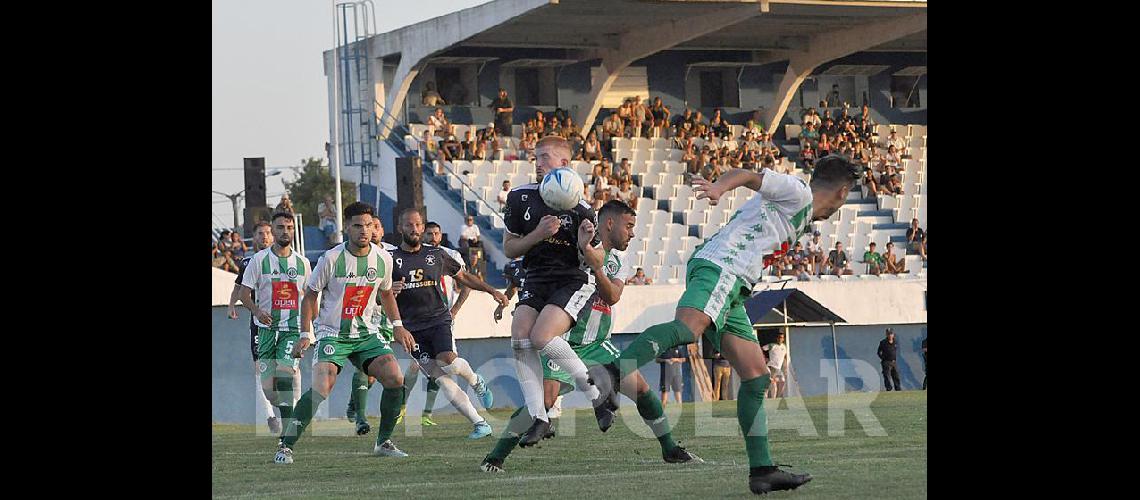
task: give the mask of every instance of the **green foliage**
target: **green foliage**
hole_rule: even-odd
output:
[[[335,181],[327,165],[323,165],[321,159],[311,157],[301,161],[300,174],[296,180],[283,182],[292,201],[296,213],[303,214],[304,222],[307,226],[317,226],[319,222],[317,207],[323,201],[325,196],[333,197],[335,193]],[[341,180],[342,206],[347,205],[357,200],[357,186],[352,182]]]

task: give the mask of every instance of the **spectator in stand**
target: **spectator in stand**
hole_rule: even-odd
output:
[[[761,168],[767,169],[775,171],[776,169],[775,159],[770,155],[765,155],[761,161]]]
[[[777,398],[786,396],[786,370],[790,365],[790,361],[784,333],[779,333],[775,342],[762,346],[762,350],[768,352],[767,366],[771,375],[771,385],[767,395],[771,398]]]
[[[425,163],[429,163],[440,158],[440,154],[438,144],[434,139],[430,130],[428,131],[424,131],[423,137],[418,145],[420,155]]]
[[[502,184],[502,190],[498,193],[497,198],[499,205],[500,212],[501,212],[506,203],[508,195],[511,189],[511,180],[504,180]]]
[[[812,123],[808,123],[802,129],[799,137],[802,148],[806,144],[810,144],[819,147],[821,135],[815,129],[815,125]]]
[[[658,130],[654,133],[658,136],[663,136],[662,129],[668,126],[669,118],[671,114],[668,108],[665,107],[660,97],[656,97],[650,109],[650,116],[653,121],[653,127]]]
[[[678,135],[682,131],[690,131],[692,124],[692,110],[687,107],[682,115],[677,115],[672,118],[671,126],[675,135]]]
[[[580,135],[575,134],[568,137],[567,139],[571,147],[571,159],[575,161],[581,161],[583,156],[584,148],[584,140]]]
[[[578,127],[574,125],[572,117],[567,116],[562,122],[561,132],[563,137],[568,139],[572,137],[576,136],[580,137],[580,131]]]
[[[785,253],[775,259],[772,266],[773,270],[772,274],[778,277],[782,277],[786,274],[791,275],[794,271],[795,264],[790,253]]]
[[[241,236],[241,234],[235,231],[230,234],[231,240],[229,247],[233,258],[235,261],[239,261],[246,257],[249,248]]]
[[[864,197],[874,196],[880,193],[879,185],[876,182],[873,170],[865,168],[862,180],[865,187],[864,193]]]
[[[896,130],[891,130],[888,137],[882,146],[884,148],[888,148],[892,146],[897,150],[905,148],[907,142],[903,138],[898,136]]]
[[[291,200],[288,193],[284,193],[278,205],[275,207],[274,212],[279,212],[294,213],[294,208]]]
[[[446,103],[440,94],[436,91],[434,82],[430,81],[425,83],[425,88],[421,93],[421,101],[422,105],[431,107],[433,106],[446,105]]]
[[[446,117],[442,108],[437,107],[433,115],[429,116],[428,123],[428,129],[432,134],[441,138],[446,138],[451,132],[451,123]]]
[[[827,99],[825,105],[829,107],[836,107],[840,106],[843,102],[840,95],[839,90],[838,84],[833,84],[832,89],[827,95]]]
[[[713,401],[730,399],[731,389],[730,391],[731,383],[732,371],[730,362],[726,359],[720,351],[714,351],[713,358],[714,371],[713,392]]]
[[[336,226],[336,220],[337,214],[335,208],[336,206],[333,201],[332,196],[325,194],[323,202],[318,204],[319,229],[324,233],[326,240],[330,243],[330,247],[335,242]]]
[[[843,249],[843,242],[836,242],[836,248],[829,253],[826,264],[829,268],[828,274],[832,274],[837,276],[846,275],[853,275],[854,273],[849,266],[849,257]]]
[[[462,145],[453,134],[448,134],[441,144],[439,151],[443,161],[451,162],[463,158],[463,152]]]
[[[460,233],[460,240],[459,245],[461,254],[468,259],[467,265],[472,269],[476,260],[476,253],[481,250],[481,234],[479,228],[474,223],[474,216],[468,215],[465,219],[465,224]]]
[[[793,270],[795,265],[805,264],[805,269],[810,263],[810,257],[808,252],[804,248],[802,242],[796,241],[791,252],[788,253],[793,264]]]
[[[867,264],[869,273],[877,276],[884,271],[883,257],[880,253],[876,252],[876,242],[869,242],[869,249],[864,253],[863,258],[860,262]]]
[[[886,194],[901,195],[903,192],[903,188],[898,174],[893,166],[887,166],[884,172],[880,175],[878,183],[878,189],[880,194]]]
[[[926,248],[926,233],[920,228],[918,218],[913,218],[910,228],[906,230],[907,247],[907,251],[918,253],[924,262],[927,261]]]
[[[529,161],[533,161],[537,158],[534,151],[538,139],[535,133],[532,132],[521,142],[519,148],[520,148],[521,158]]]
[[[882,372],[884,379],[885,390],[889,391],[893,390],[897,391],[901,391],[901,382],[897,367],[897,346],[893,329],[887,327],[885,339],[881,340],[877,352],[877,354],[881,361]]]
[[[602,150],[600,141],[598,141],[596,132],[594,130],[590,130],[583,146],[583,153],[582,158],[586,161],[598,161],[602,160]]]
[[[237,262],[234,258],[230,247],[231,235],[232,233],[228,231],[223,231],[219,239],[214,245],[212,251],[212,265],[227,272],[238,273],[239,269]]]
[[[795,265],[795,275],[798,281],[811,281],[811,276],[810,271],[808,271],[803,263]]]
[[[832,153],[833,143],[828,134],[820,132],[819,139],[817,147],[817,154],[820,158],[828,156]]]
[[[821,275],[824,271],[825,254],[826,246],[821,240],[821,231],[815,230],[811,239],[806,245],[806,249],[808,254],[810,267],[815,275]]]
[[[489,105],[495,114],[494,127],[501,135],[509,136],[511,132],[511,126],[513,119],[513,114],[514,106],[508,97],[505,89],[500,88],[498,98]]]
[[[486,146],[488,142],[482,141],[477,141],[476,148],[473,156],[475,160],[488,160],[489,158]]]
[[[635,275],[626,280],[626,285],[651,285],[653,280],[647,277],[646,276],[643,268],[639,267],[636,270]]]
[[[906,273],[905,264],[905,256],[900,256],[894,253],[894,247],[893,242],[888,241],[886,247],[886,251],[883,255],[884,266],[887,273],[896,274]]]
[[[721,137],[732,134],[728,122],[722,117],[722,112],[720,108],[715,108],[713,117],[710,120],[709,125],[712,130],[712,133]]]
[[[595,165],[589,180],[589,184],[593,186],[595,200],[602,199],[604,202],[605,196],[609,190],[609,176],[604,170],[603,165],[599,163]]]
[[[802,147],[800,154],[801,167],[805,173],[810,174],[814,168],[814,163],[817,157],[817,155],[810,143],[805,143]]]
[[[629,179],[620,179],[619,183],[620,188],[617,187],[611,188],[611,192],[610,199],[616,199],[621,201],[636,211],[640,197],[631,188],[631,183]]]

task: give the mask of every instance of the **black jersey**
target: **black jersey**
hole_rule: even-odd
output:
[[[526,275],[524,260],[520,260],[522,259],[509,261],[504,268],[503,272],[509,281],[510,286],[521,289]]]
[[[450,324],[452,320],[449,307],[440,285],[441,276],[455,276],[463,268],[443,248],[422,244],[418,252],[409,252],[400,247],[391,250],[393,264],[392,281],[405,281],[403,289],[396,297],[399,311],[406,329],[413,332],[444,324]]]
[[[540,197],[537,182],[516,187],[509,192],[503,214],[507,231],[518,236],[525,236],[534,230],[544,215],[555,215],[561,220],[561,226],[556,234],[531,247],[524,257],[524,266],[527,283],[539,284],[576,281],[593,283],[593,273],[581,259],[577,240],[578,228],[583,220],[588,219],[598,227],[596,212],[583,200],[571,210],[557,211],[547,206]],[[591,245],[600,247],[600,234],[596,230]]]
[[[237,276],[234,283],[240,286],[247,266],[253,256],[252,254],[241,259],[239,263],[239,268]],[[256,290],[251,289],[251,299],[256,305]],[[249,320],[251,327],[255,326],[252,313]]]

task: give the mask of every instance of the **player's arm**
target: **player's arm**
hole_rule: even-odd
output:
[[[481,291],[492,295],[500,305],[505,306],[510,303],[506,296],[478,277],[473,275],[461,269],[454,274],[456,281],[465,287]]]
[[[458,296],[454,305],[452,306],[450,311],[453,318],[454,319],[464,303],[467,299],[470,294],[470,288],[465,286],[459,288],[460,290]]]
[[[714,184],[700,177],[692,178],[693,188],[697,199],[708,199],[710,205],[716,205],[723,194],[741,186],[745,186],[755,191],[760,191],[764,175],[763,168],[760,173],[741,169],[731,169],[720,176]]]
[[[405,348],[406,352],[411,353],[414,349],[415,342],[409,331],[403,326],[393,289],[380,290],[380,301],[382,309],[385,314],[390,320],[393,326],[393,335],[395,340]]]
[[[504,233],[504,252],[507,257],[513,259],[524,255],[533,247],[545,239],[555,235],[558,231],[560,227],[560,222],[558,218],[552,215],[544,215],[536,228],[528,234],[524,236],[520,236],[508,231]]]
[[[272,319],[268,313],[261,311],[255,302],[252,297],[252,291],[257,284],[260,276],[258,266],[248,265],[242,274],[239,295],[243,305],[245,307],[264,325],[271,325]]]
[[[239,283],[235,283],[230,296],[228,307],[228,317],[231,319],[237,319],[238,315],[236,310],[236,306],[237,302],[241,297],[240,289],[243,288]]]
[[[505,290],[504,295],[508,302],[515,296],[516,288],[513,283],[508,276],[508,288]],[[506,306],[503,304],[499,304],[494,311],[493,316],[496,323],[502,319],[502,312]]]
[[[587,243],[594,240],[594,223],[586,218],[579,227],[578,241],[580,250],[585,261],[590,268],[595,278],[598,296],[609,305],[614,305],[619,301],[625,285],[624,279],[612,279],[605,273],[605,252],[600,246],[596,247]]]

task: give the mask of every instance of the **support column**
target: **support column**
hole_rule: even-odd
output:
[[[404,53],[394,77],[392,89],[388,89],[385,105],[387,113],[381,120],[380,135],[381,139],[386,139],[390,130],[396,125],[396,117],[402,112],[405,99],[412,82],[425,65],[421,62],[425,57],[421,54],[410,54]]]
[[[794,94],[799,88],[805,78],[821,64],[927,29],[927,21],[926,12],[916,14],[894,18],[836,31],[812,35],[809,41],[807,51],[793,53],[786,72],[779,86],[774,103],[766,109],[763,118],[767,125],[766,130],[771,130],[777,126],[786,112]]]

